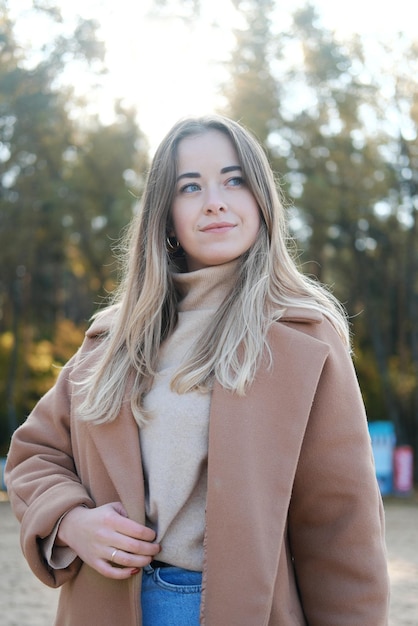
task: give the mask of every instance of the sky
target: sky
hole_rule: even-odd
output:
[[[240,26],[240,18],[230,0],[202,0],[202,19],[192,24],[168,15],[161,19],[152,14],[152,0],[56,0],[52,3],[60,6],[66,21],[71,25],[76,15],[97,18],[101,24],[101,34],[107,49],[106,63],[108,70],[98,104],[103,118],[110,118],[114,98],[118,97],[137,109],[140,127],[148,137],[152,150],[176,120],[183,116],[209,113],[222,105],[219,85],[229,79],[224,65],[234,44],[232,29]],[[374,39],[390,39],[400,32],[415,35],[418,12],[411,0],[398,0],[394,3],[383,3],[379,0],[351,0],[348,4],[333,0],[313,0],[319,11],[324,25],[337,33],[338,37],[347,38],[356,32],[367,36],[372,46]],[[32,0],[9,0],[10,11],[17,19],[18,32],[23,45],[31,45],[45,36],[45,27],[27,16]],[[277,0],[279,8],[277,22],[279,28],[286,28],[291,12],[306,3],[302,0]],[[74,79],[75,86],[81,92],[90,88],[85,76],[79,73]]]

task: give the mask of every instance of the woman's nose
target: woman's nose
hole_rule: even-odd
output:
[[[208,214],[216,214],[220,212],[224,212],[227,210],[227,206],[221,194],[218,192],[211,191],[208,195],[206,199],[204,208],[204,212]]]

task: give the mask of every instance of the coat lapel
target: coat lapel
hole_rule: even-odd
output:
[[[285,536],[289,501],[303,437],[320,374],[328,352],[328,347],[316,339],[282,323],[277,323],[271,329],[269,341],[274,360],[271,368],[261,367],[256,380],[245,397],[238,397],[215,385],[211,408],[207,512],[206,561],[204,617],[207,624],[238,624],[242,626],[267,623],[280,554]]]
[[[132,373],[127,384],[124,401],[119,416],[112,422],[99,425],[87,423],[88,436],[92,441],[92,452],[96,451],[108,474],[108,483],[103,479],[104,484],[102,496],[103,502],[109,502],[111,497],[122,502],[131,518],[144,524],[145,516],[144,481],[140,451],[138,427],[133,417],[130,405],[130,401],[134,380]],[[115,307],[111,307],[98,315],[86,334],[87,338],[93,340],[108,332],[110,326],[115,313]],[[83,372],[88,373],[94,366],[97,356],[94,350],[83,361],[79,376],[83,376]]]
[[[89,433],[91,437],[103,464],[107,470],[108,478],[113,484],[114,494],[124,505],[130,518],[144,524],[145,513],[144,494],[144,482],[140,451],[138,428],[130,409],[130,404],[125,402],[120,414],[115,422],[99,425],[89,424]],[[106,490],[110,492],[111,486],[107,485]]]

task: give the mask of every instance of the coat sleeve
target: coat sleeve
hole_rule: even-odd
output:
[[[371,626],[386,626],[388,617],[389,586],[386,559],[383,507],[376,479],[371,446],[364,407],[351,358],[332,329],[329,335],[330,350],[315,396],[300,455],[289,512],[289,536],[296,575],[308,626],[351,626],[355,624],[367,624]]]
[[[70,373],[79,355],[75,355],[62,370],[55,385],[38,403],[25,422],[15,432],[12,438],[7,460],[5,474],[7,488],[12,508],[21,525],[21,544],[24,555],[34,573],[46,584],[52,586],[58,586],[75,576],[82,562],[77,558],[65,569],[55,570],[47,564],[42,547],[42,541],[52,533],[57,522],[66,512],[79,505],[94,507],[94,502],[82,484],[77,473],[73,456],[71,436],[71,388]]]

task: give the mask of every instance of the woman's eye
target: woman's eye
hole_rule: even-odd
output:
[[[244,180],[241,176],[237,176],[229,179],[228,178],[227,184],[234,187],[237,186],[241,186],[244,184]]]
[[[180,192],[185,193],[192,193],[199,190],[200,188],[200,186],[196,183],[188,183],[180,188]]]

